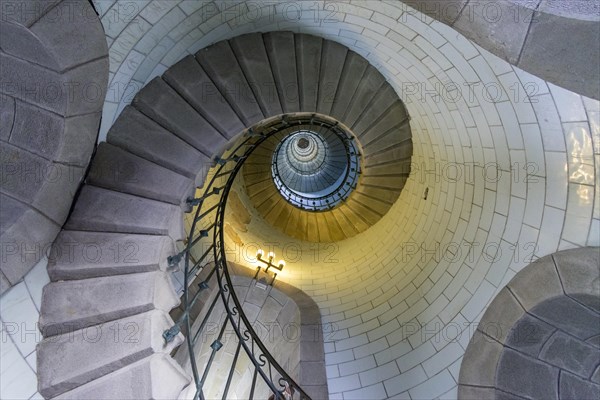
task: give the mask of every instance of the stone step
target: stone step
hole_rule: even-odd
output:
[[[166,270],[167,266],[167,257],[174,254],[176,250],[173,240],[167,236],[124,234],[120,233],[76,231],[62,230],[54,243],[49,257],[48,270],[51,281],[82,279],[105,276]]]
[[[368,65],[368,61],[356,53],[349,51],[346,58],[343,70],[341,74],[333,106],[330,115],[345,124],[344,117],[356,90],[363,77]]]
[[[297,77],[297,70],[294,33],[290,32],[283,32],[279,31],[266,33],[263,36],[265,47],[271,63],[271,67],[281,103],[282,107],[284,113],[300,112],[299,95]]]
[[[227,140],[188,103],[171,87],[160,77],[156,77],[142,89],[138,93],[133,100],[132,105],[149,117],[210,158],[223,152]]]
[[[202,184],[212,164],[211,159],[148,117],[132,106],[126,106],[109,131],[107,138],[107,142],[120,147],[130,152],[194,180],[196,185]]]
[[[303,34],[295,36],[296,56],[299,91],[300,109],[304,112],[317,112],[317,102],[321,56],[323,39],[315,36]]]
[[[386,113],[394,103],[398,101],[398,96],[392,87],[385,83],[373,100],[362,112],[359,117],[351,126],[352,130],[357,136],[363,133]],[[405,109],[402,113],[406,114]]]
[[[181,207],[145,198],[88,185],[84,185],[65,227],[70,230],[77,230],[105,232],[151,234],[158,235],[168,235],[174,240],[181,240],[185,237],[183,225],[183,212]]]
[[[349,198],[345,203],[345,207],[336,209],[343,213],[344,216],[349,222],[357,232],[362,232],[368,229],[372,224],[371,224],[364,220],[359,210],[358,212],[352,207],[353,203]],[[340,221],[340,219],[337,220]]]
[[[363,146],[363,152],[365,156],[378,153],[397,146],[402,143],[406,143],[411,140],[411,134],[408,120],[404,120],[398,124],[394,125],[394,116],[390,116],[388,121],[383,120],[369,132],[364,136],[367,138],[371,138],[378,134],[376,132],[383,132]],[[392,124],[392,127],[385,131],[385,129]]]
[[[322,49],[317,107],[317,111],[322,114],[329,115],[331,112],[340,79],[348,50],[345,46],[332,41],[324,41]]]
[[[267,55],[263,39],[262,34],[258,33],[251,33],[235,37],[230,40],[230,44],[254,94],[265,117],[266,118],[281,114],[283,113],[277,90],[271,69],[271,65]]]
[[[335,219],[338,225],[346,237],[351,237],[355,235],[360,232],[354,224],[348,218],[344,212],[343,212],[341,206],[332,210],[331,214]],[[346,207],[343,208],[346,209]]]
[[[372,65],[368,65],[363,77],[358,86],[350,104],[343,118],[344,122],[347,126],[353,126],[360,118],[371,119],[377,118],[376,113],[380,111],[378,110],[367,107],[378,98],[380,89],[386,80],[381,73]],[[368,112],[362,113],[366,110],[374,110],[373,114]]]
[[[156,353],[168,354],[183,342],[183,335],[178,335],[171,343],[166,343],[161,334],[173,325],[171,318],[163,311],[153,310],[144,313],[88,328],[68,332],[42,340],[37,347],[37,368],[39,393],[46,398],[52,398],[127,366]]]
[[[118,370],[58,396],[56,400],[109,399],[133,400],[146,399],[176,399],[180,393],[189,383],[191,378],[171,357],[165,354],[155,354]]]
[[[192,180],[159,165],[144,159],[108,143],[101,143],[98,147],[87,176],[87,183],[92,185],[177,205],[186,205],[185,200],[194,194],[196,187]]]
[[[196,58],[206,72],[238,115],[246,127],[253,125],[264,119],[263,114],[231,47],[227,41],[222,41],[201,50],[196,54]]]
[[[233,138],[246,128],[232,107],[223,96],[206,72],[198,62],[194,56],[189,55],[167,70],[162,78],[170,85],[191,105],[206,119],[221,132],[223,136],[229,139]]]
[[[46,337],[54,336],[68,330],[81,329],[156,309],[167,312],[179,304],[179,299],[173,288],[168,272],[156,271],[145,273],[99,277],[88,279],[52,282],[44,287],[42,297],[42,304],[39,323],[42,334]],[[73,302],[72,298],[80,298],[78,302]]]
[[[326,212],[322,213],[323,221],[322,225],[318,228],[321,230],[321,226],[327,227],[329,233],[329,237],[332,242],[343,240],[347,237],[338,223],[335,216],[334,216],[333,212]]]

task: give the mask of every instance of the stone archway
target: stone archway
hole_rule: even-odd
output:
[[[519,396],[530,398],[559,399],[573,399],[596,398],[600,395],[600,367],[598,363],[600,351],[600,272],[598,268],[600,257],[598,248],[584,248],[563,251],[542,258],[531,264],[518,273],[490,304],[470,342],[461,365],[458,394],[460,399],[501,399]]]

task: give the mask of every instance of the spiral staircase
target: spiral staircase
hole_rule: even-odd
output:
[[[307,240],[339,240],[360,233],[382,217],[398,197],[408,174],[412,147],[407,113],[401,101],[379,72],[362,57],[339,44],[313,36],[288,32],[252,33],[214,44],[185,58],[146,85],[120,115],[109,132],[107,142],[99,145],[79,197],[53,247],[65,251],[74,242],[93,248],[97,257],[85,252],[56,251],[59,256],[51,260],[48,269],[52,282],[44,288],[40,324],[45,339],[38,345],[39,392],[46,398],[177,398],[190,377],[169,355],[185,340],[168,312],[180,303],[169,276],[189,247],[178,253],[177,243],[185,239],[184,213],[199,209],[204,197],[193,201],[197,188],[204,185],[205,197],[212,195],[213,182],[204,184],[212,167],[224,168],[232,159],[236,172],[242,168],[248,192],[256,205],[277,228]],[[362,159],[354,189],[337,207],[321,210],[326,224],[316,222],[316,213],[293,205],[277,194],[272,175],[273,150],[298,119],[296,131],[316,120],[328,120],[332,127],[342,127],[355,141]],[[212,269],[227,269],[225,260],[212,259]],[[225,158],[249,143],[250,147],[238,157]],[[339,150],[332,157],[344,157]],[[206,266],[196,262],[199,271]]]

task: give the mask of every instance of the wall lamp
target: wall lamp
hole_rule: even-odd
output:
[[[269,269],[273,268],[281,272],[285,265],[285,261],[281,260],[276,264],[273,264],[273,259],[275,258],[275,254],[272,252],[268,253],[265,261],[265,255],[263,249],[258,249],[256,256],[258,261],[266,265],[265,267],[258,266],[254,278],[257,286],[263,289],[267,289],[267,286],[272,286],[277,276],[277,272],[273,272],[269,273]],[[258,280],[259,273],[266,275],[266,278],[264,275]],[[267,285],[267,277],[268,277],[272,280]]]

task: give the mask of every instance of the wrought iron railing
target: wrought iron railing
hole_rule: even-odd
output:
[[[241,357],[249,358],[248,368],[252,369],[247,398],[255,398],[257,385],[266,386],[273,399],[311,399],[277,362],[262,342],[245,314],[233,288],[232,279],[227,263],[224,241],[224,223],[227,198],[237,174],[253,151],[269,138],[295,124],[318,123],[332,123],[315,115],[289,117],[281,118],[247,131],[233,148],[217,159],[201,197],[188,199],[188,203],[196,207],[185,247],[176,255],[169,257],[169,267],[176,268],[183,263],[184,292],[182,298],[183,312],[173,327],[163,333],[164,339],[169,343],[181,332],[185,332],[185,342],[195,388],[194,400],[206,398],[207,383],[216,355],[225,344],[223,339],[226,329],[232,329],[236,340],[235,351],[227,376],[218,392],[223,399],[228,398],[234,378],[236,366]],[[206,344],[207,323],[216,314],[225,314],[217,335],[210,343],[208,351],[202,360],[198,360],[198,347]],[[192,310],[200,305],[203,311],[197,320],[193,320]],[[193,288],[189,285],[200,276],[202,280]],[[214,290],[218,292],[212,299],[206,295]],[[209,288],[213,279],[218,283]]]

